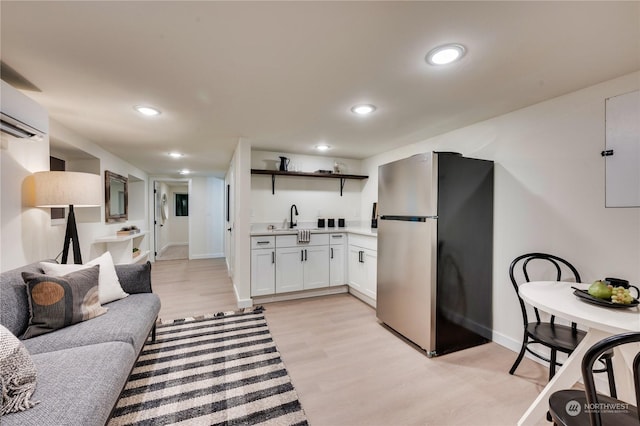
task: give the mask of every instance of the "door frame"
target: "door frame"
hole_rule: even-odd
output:
[[[170,185],[178,183],[182,184],[186,183],[188,188],[187,193],[191,195],[191,178],[168,178],[154,177],[150,179],[152,180],[151,190],[151,194],[153,201],[153,207],[152,222],[153,228],[152,243],[153,251],[150,255],[150,259],[155,262],[158,251],[159,234],[161,233],[162,221],[161,213],[159,203],[160,192],[159,190],[160,184],[164,183]],[[187,237],[189,245],[189,260],[191,257],[191,240],[190,215],[189,217],[189,221]],[[171,214],[171,209],[169,209],[169,218]]]

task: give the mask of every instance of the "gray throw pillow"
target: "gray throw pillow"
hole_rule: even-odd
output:
[[[3,326],[0,325],[0,387],[2,399],[0,409],[0,416],[10,413],[19,411],[23,411],[34,406],[37,402],[30,401],[36,387],[36,369],[28,352],[22,343],[8,330]]]
[[[29,324],[22,338],[26,339],[50,332],[73,324],[93,318],[106,313],[107,309],[101,306],[99,300],[99,264],[90,268],[84,269],[59,277],[55,277],[43,274],[23,272],[22,276],[26,284],[30,310]]]

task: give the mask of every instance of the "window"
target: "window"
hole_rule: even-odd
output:
[[[180,194],[176,193],[175,196],[175,216],[188,216],[188,194]]]

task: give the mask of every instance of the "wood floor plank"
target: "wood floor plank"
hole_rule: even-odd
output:
[[[430,358],[379,323],[372,308],[347,294],[265,304],[267,322],[312,426],[403,425],[464,426],[487,426],[514,425],[546,383],[547,369],[527,359],[523,361],[514,377],[507,373],[517,354],[494,343],[487,344],[435,358]],[[175,319],[237,309],[234,291],[226,270],[224,259],[156,262],[152,269],[153,288],[162,301],[161,319]]]

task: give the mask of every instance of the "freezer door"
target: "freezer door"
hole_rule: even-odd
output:
[[[379,166],[378,187],[378,215],[415,216],[437,216],[437,154],[430,152],[421,154]]]
[[[377,304],[377,315],[378,319],[429,353],[435,352],[435,314],[436,292],[436,246],[437,220],[425,218],[420,221],[390,220],[380,220],[378,227]]]

